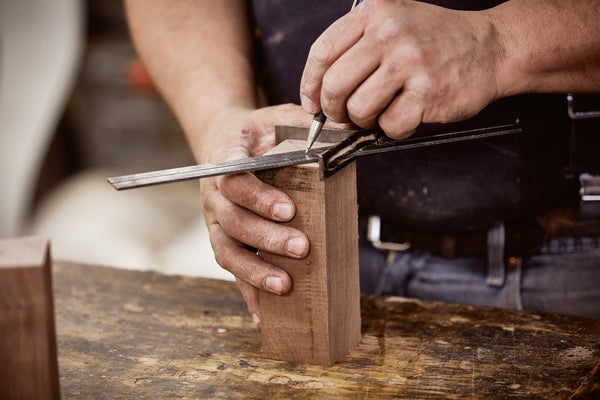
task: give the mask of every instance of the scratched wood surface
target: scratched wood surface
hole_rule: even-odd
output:
[[[482,308],[381,297],[362,296],[362,342],[349,355],[330,368],[267,359],[260,354],[260,334],[256,331],[234,283],[196,278],[161,275],[153,272],[126,271],[108,268],[61,263],[55,263],[54,278],[61,393],[67,399],[171,398],[186,399],[207,398],[252,399],[281,398],[292,399],[334,398],[351,399],[405,398],[409,399],[462,398],[591,399],[600,397],[600,320]]]

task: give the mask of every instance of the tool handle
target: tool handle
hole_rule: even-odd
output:
[[[327,118],[322,110],[313,116],[313,121],[321,122],[319,123],[324,124]]]

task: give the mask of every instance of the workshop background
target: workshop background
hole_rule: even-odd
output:
[[[106,181],[106,177],[188,165],[194,162],[178,123],[153,87],[135,53],[129,34],[121,0],[56,0],[51,2],[0,0],[0,188],[0,236],[37,235],[50,238],[54,259],[133,269],[228,279],[233,277],[216,265],[202,216],[198,183],[194,181],[121,192],[115,191]]]

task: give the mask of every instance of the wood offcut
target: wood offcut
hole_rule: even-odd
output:
[[[49,248],[49,241],[39,238],[14,238],[0,240],[0,399],[59,399],[59,390],[56,343]]]

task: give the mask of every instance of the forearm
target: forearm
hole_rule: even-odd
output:
[[[487,14],[498,35],[501,51],[498,77],[499,97],[522,93],[537,92],[545,93],[554,92],[600,92],[600,7],[597,1],[589,0],[510,0],[488,11]]]
[[[131,32],[137,49],[156,85],[177,116],[197,157],[201,146],[203,130],[214,116],[223,110],[255,107],[254,75],[252,65],[252,44],[245,0],[214,1],[172,0],[126,0],[126,8]]]

